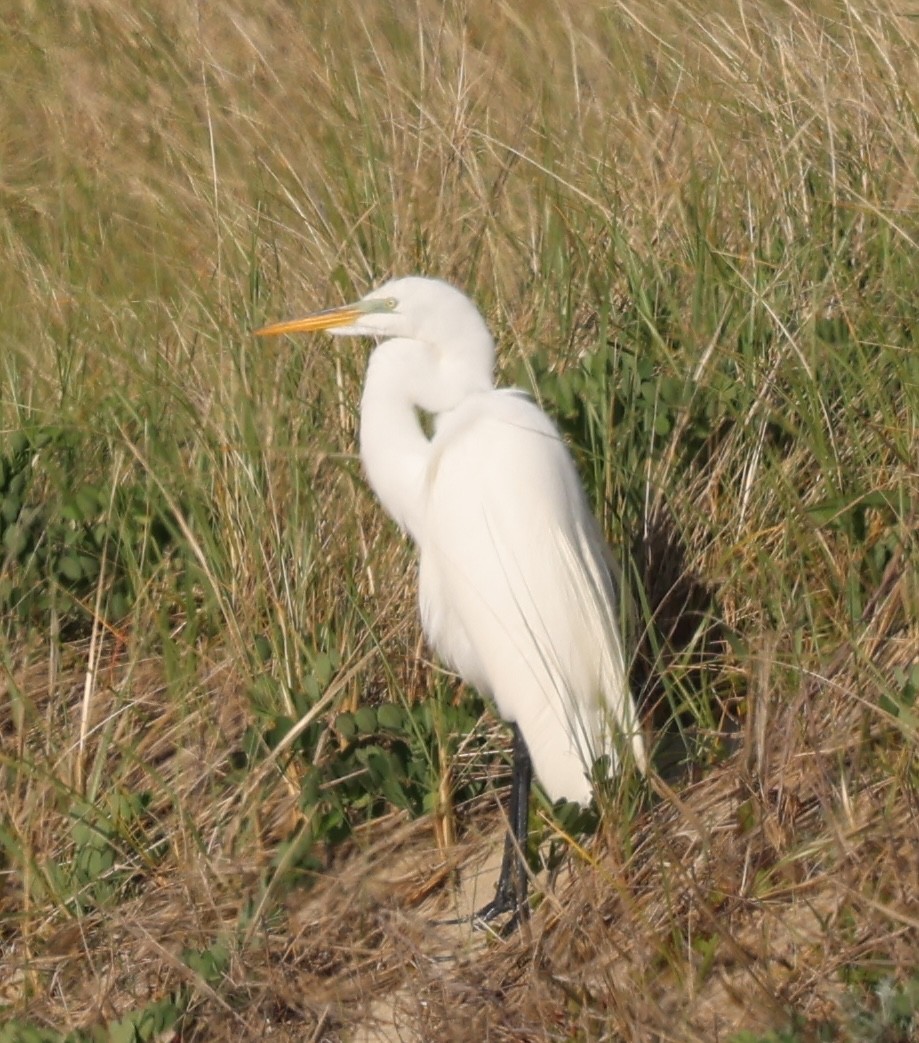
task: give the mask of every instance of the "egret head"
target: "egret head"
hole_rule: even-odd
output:
[[[323,310],[300,318],[266,326],[256,331],[257,335],[264,336],[323,330],[338,336],[370,336],[383,339],[401,338],[418,342],[440,351],[454,347],[484,350],[491,356],[494,350],[493,339],[478,309],[466,295],[451,285],[438,279],[411,276],[389,280],[355,303]]]
[[[437,414],[454,408],[466,395],[491,389],[494,363],[494,341],[479,311],[467,296],[449,284],[436,279],[413,276],[390,280],[353,304],[326,309],[298,319],[274,324],[255,331],[257,335],[264,336],[323,330],[338,336],[371,336],[382,342],[370,358],[361,411],[384,399],[402,399],[428,413]]]

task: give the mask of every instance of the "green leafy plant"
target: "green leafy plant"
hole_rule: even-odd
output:
[[[131,475],[111,486],[90,477],[90,467],[98,473],[107,463],[86,458],[87,438],[70,427],[45,427],[18,432],[0,452],[0,609],[23,621],[45,619],[53,609],[65,626],[85,624],[96,610],[96,590],[102,585],[101,611],[108,620],[118,620],[127,614],[139,589],[175,545],[177,532],[168,508],[147,485]]]

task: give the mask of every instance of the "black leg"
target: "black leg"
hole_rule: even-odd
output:
[[[501,868],[494,899],[476,913],[474,919],[486,923],[506,912],[513,911],[514,915],[504,930],[512,930],[520,920],[528,917],[527,890],[528,882],[526,860],[529,812],[529,800],[532,777],[532,765],[528,749],[518,726],[514,724],[513,766],[508,831],[506,835]]]

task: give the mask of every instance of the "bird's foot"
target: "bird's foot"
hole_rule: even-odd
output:
[[[473,914],[472,920],[475,928],[494,930],[490,926],[493,921],[507,913],[512,913],[509,919],[494,932],[503,938],[507,937],[515,931],[523,921],[529,918],[529,905],[525,897],[521,899],[513,894],[503,893],[499,890],[491,901]]]

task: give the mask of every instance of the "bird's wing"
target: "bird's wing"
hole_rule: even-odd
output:
[[[527,397],[519,393],[493,392],[472,398],[442,422],[433,441],[421,538],[421,608],[425,630],[435,649],[471,683],[494,698],[500,713],[522,729],[539,779],[553,799],[590,800],[587,774],[594,757],[604,753],[616,760],[613,732],[627,735],[640,766],[644,753],[624,666],[612,580],[604,562],[604,546],[568,452],[549,418]]]

